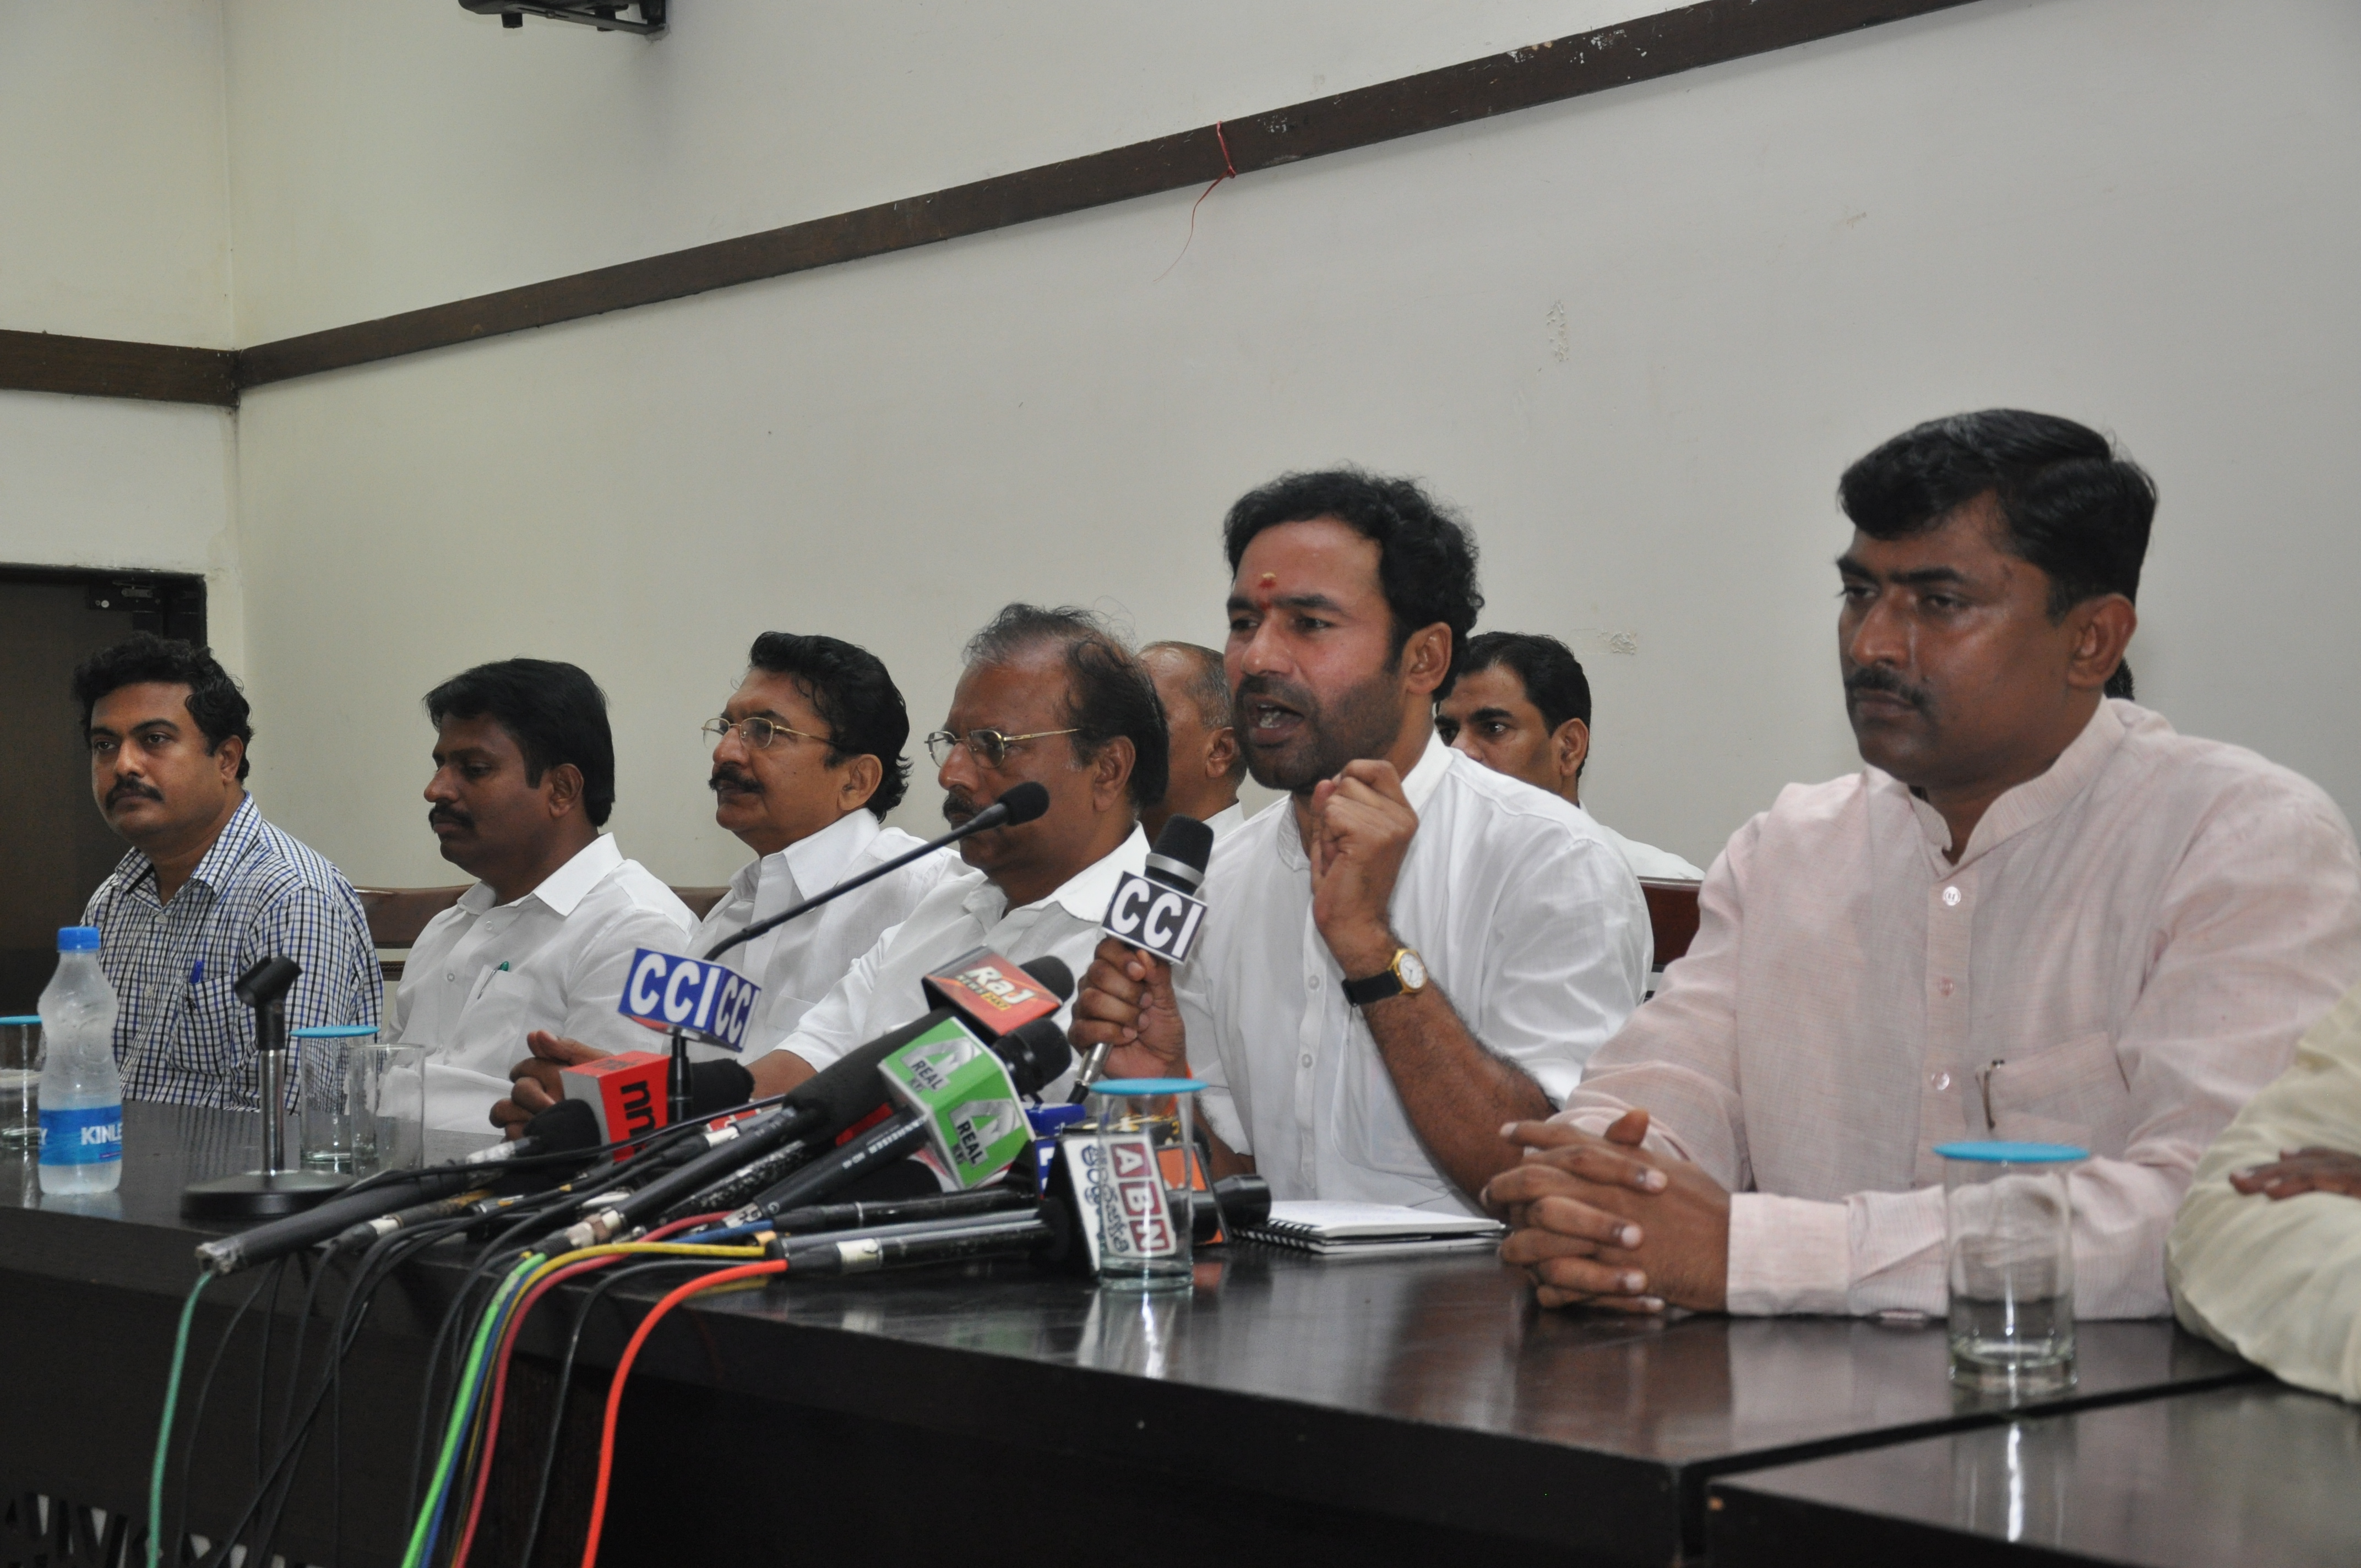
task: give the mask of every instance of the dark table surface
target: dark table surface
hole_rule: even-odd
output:
[[[641,1375],[798,1409],[842,1412],[967,1440],[997,1437],[1027,1414],[1044,1448],[1178,1474],[1209,1486],[1567,1549],[1588,1561],[1665,1563],[1702,1544],[1705,1482],[1727,1472],[1979,1427],[1994,1436],[2008,1411],[1950,1388],[1941,1330],[1829,1319],[1773,1321],[1693,1317],[1660,1323],[1538,1310],[1521,1277],[1484,1254],[1335,1262],[1245,1245],[1203,1256],[1193,1294],[1143,1299],[1013,1261],[775,1285],[685,1308],[694,1328],[659,1331],[642,1357]],[[127,1108],[126,1176],[119,1195],[37,1206],[25,1162],[0,1158],[0,1274],[57,1274],[180,1300],[195,1274],[190,1248],[203,1233],[177,1214],[182,1184],[253,1163],[254,1116],[135,1104]],[[2161,1321],[2084,1324],[2079,1388],[2039,1408],[2059,1409],[2253,1378],[2251,1367]],[[619,1335],[585,1350],[611,1365]]]
[[[1714,1568],[1764,1568],[1775,1564],[2013,1563],[2138,1564],[2146,1568],[2276,1568],[2361,1562],[2361,1409],[2275,1383],[2250,1383],[1973,1430],[1724,1478],[1711,1487],[1708,1536]]]

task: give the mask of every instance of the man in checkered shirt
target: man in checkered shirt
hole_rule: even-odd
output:
[[[233,982],[258,959],[275,955],[294,959],[302,974],[285,1000],[290,1027],[376,1023],[382,982],[365,916],[351,884],[328,861],[264,820],[244,788],[251,732],[246,698],[207,650],[142,632],[84,661],[72,676],[90,750],[93,796],[110,826],[134,847],[90,899],[82,922],[101,928],[101,963],[121,1003],[114,1043],[126,1098],[252,1109],[258,1098],[253,1013],[233,996]]]

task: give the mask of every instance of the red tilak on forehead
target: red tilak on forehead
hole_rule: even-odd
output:
[[[1276,573],[1265,572],[1260,578],[1260,586],[1267,588],[1276,585],[1279,579]]]

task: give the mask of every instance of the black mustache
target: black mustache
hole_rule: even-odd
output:
[[[975,815],[981,808],[964,791],[954,789],[947,793],[942,806],[942,814],[948,824],[956,827]]]
[[[1314,710],[1316,704],[1308,691],[1268,675],[1248,675],[1241,681],[1234,697],[1234,703],[1242,703],[1252,697],[1263,697],[1307,716]]]
[[[708,781],[708,788],[718,794],[726,788],[759,795],[763,793],[762,784],[750,774],[733,767],[720,766],[715,768]]]
[[[126,795],[159,801],[163,798],[159,791],[133,779],[123,779],[111,788],[106,797],[106,804],[111,806]]]
[[[465,829],[473,828],[474,821],[470,815],[457,808],[445,806],[437,806],[430,809],[429,817],[430,825],[444,824]]]
[[[1910,685],[1891,670],[1881,665],[1861,667],[1847,676],[1844,684],[1849,704],[1851,697],[1863,692],[1874,692],[1896,696],[1921,712],[1928,710],[1932,695],[1925,688]]]

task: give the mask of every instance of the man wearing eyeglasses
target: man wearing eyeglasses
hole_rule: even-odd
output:
[[[704,917],[688,948],[693,955],[920,845],[918,838],[883,823],[906,794],[910,764],[903,753],[910,731],[906,702],[882,662],[865,650],[831,637],[768,631],[754,641],[745,678],[719,718],[704,728],[713,745],[710,786],[716,797],[716,820],[760,856],[732,877],[728,894]],[[763,986],[757,1037],[786,1036],[884,932],[900,924],[958,860],[946,850],[899,868],[733,950],[725,961]],[[721,1055],[718,1047],[697,1046],[696,1055]]]
[[[861,1044],[920,1015],[928,1006],[919,981],[949,959],[983,946],[1021,964],[1053,955],[1082,974],[1099,939],[1099,926],[1121,873],[1144,872],[1148,845],[1137,821],[1142,804],[1161,797],[1166,785],[1169,738],[1153,682],[1137,656],[1085,610],[1017,604],[1007,607],[971,641],[945,728],[927,737],[950,824],[961,824],[1020,782],[1038,782],[1050,794],[1049,810],[1031,823],[973,834],[960,844],[965,866],[941,877],[904,920],[852,962],[833,988],[784,1036],[749,1044],[746,1056],[758,1095],[783,1092]],[[563,1091],[556,1076],[562,1063],[598,1054],[567,1052],[570,1042],[535,1038],[535,1058],[516,1064],[513,1097],[493,1114],[512,1130]]]

